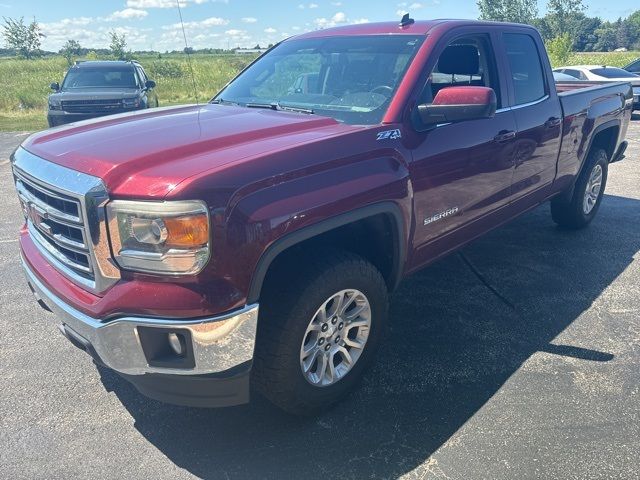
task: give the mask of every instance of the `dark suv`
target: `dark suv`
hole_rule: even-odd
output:
[[[141,65],[134,61],[78,61],[69,69],[61,85],[55,82],[50,85],[55,92],[49,96],[47,118],[50,127],[96,117],[159,106],[154,89],[156,85],[153,80],[149,80]]]

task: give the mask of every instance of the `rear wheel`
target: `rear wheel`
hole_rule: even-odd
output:
[[[606,152],[602,149],[595,149],[589,153],[585,165],[576,182],[573,193],[570,199],[559,197],[552,200],[551,205],[552,218],[558,225],[568,228],[577,229],[585,227],[593,220],[600,206],[606,185],[609,164]]]
[[[330,406],[345,396],[356,384],[373,358],[386,324],[388,299],[386,285],[379,271],[362,257],[343,251],[329,250],[296,265],[304,265],[304,272],[295,275],[292,267],[283,269],[271,278],[262,302],[253,374],[254,384],[260,392],[276,405],[288,412],[300,415],[310,415]]]

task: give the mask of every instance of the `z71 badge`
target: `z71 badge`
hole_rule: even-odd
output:
[[[378,133],[377,136],[376,140],[381,141],[379,140],[384,140],[391,139],[389,140],[397,139],[401,138],[401,132],[398,128],[393,130],[383,131]]]

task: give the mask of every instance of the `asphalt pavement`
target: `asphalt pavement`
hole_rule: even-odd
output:
[[[609,183],[599,216],[587,230],[571,232],[555,228],[546,204],[404,281],[391,300],[391,331],[374,366],[358,391],[325,415],[310,419],[290,418],[256,396],[250,405],[214,410],[173,407],[143,398],[126,382],[107,370],[97,370],[87,355],[72,346],[57,330],[55,318],[38,306],[25,283],[19,264],[17,234],[22,218],[12,184],[8,155],[26,135],[0,132],[0,479],[126,478],[297,479],[445,478],[449,479],[554,478],[571,479],[640,478],[640,117],[630,126],[627,159],[610,167]]]

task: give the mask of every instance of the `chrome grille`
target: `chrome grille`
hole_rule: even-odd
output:
[[[37,184],[30,182],[16,170],[16,187],[31,235],[39,244],[64,265],[72,269],[78,274],[92,280],[94,276],[89,257],[89,248],[86,241],[85,228],[81,214],[81,206],[77,199],[61,195]]]
[[[119,278],[119,271],[111,259],[106,232],[106,222],[104,216],[104,205],[108,199],[105,188],[100,179],[48,162],[19,147],[12,157],[15,184],[25,217],[30,237],[46,259],[65,276],[85,289],[98,293],[102,292]]]

